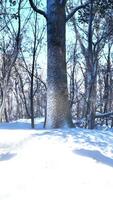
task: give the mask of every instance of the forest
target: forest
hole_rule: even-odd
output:
[[[113,0],[107,0],[35,0],[0,0],[0,122],[8,122],[23,118],[30,119],[32,128],[35,128],[35,118],[40,117],[45,117],[44,127],[49,128],[76,127],[82,127],[92,129],[105,124],[110,127],[113,127]]]
[[[113,200],[113,0],[0,0],[0,200],[104,200]]]

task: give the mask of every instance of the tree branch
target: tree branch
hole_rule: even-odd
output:
[[[31,72],[28,68],[28,66],[25,60],[22,50],[21,49],[22,58],[25,65],[26,66],[22,66],[28,73],[31,78]],[[45,82],[39,77],[34,74],[34,78],[35,78],[41,82],[44,86],[46,91],[47,91],[47,87]]]
[[[29,0],[30,6],[31,6],[33,10],[41,15],[43,15],[46,19],[47,21],[47,14],[42,10],[38,9],[36,5],[34,4],[33,0]]]
[[[113,112],[109,112],[107,113],[100,113],[96,114],[95,118],[99,118],[110,117],[110,116],[113,117]]]
[[[66,22],[71,19],[76,12],[81,9],[86,7],[88,4],[88,3],[84,4],[83,4],[77,7],[70,13],[68,15],[66,18]]]
[[[103,31],[103,33],[101,37],[99,37],[101,38],[97,40],[94,44],[94,50],[98,44],[103,40],[106,40],[109,35],[112,34],[113,30],[113,28],[111,28],[107,33]]]

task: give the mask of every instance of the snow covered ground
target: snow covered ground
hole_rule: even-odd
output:
[[[76,128],[77,129],[43,130],[42,126],[43,126],[42,120],[37,120],[37,125],[35,130],[30,129],[30,125],[29,120],[20,120],[16,122],[0,124],[0,200],[113,200],[113,132],[104,130],[88,130]]]

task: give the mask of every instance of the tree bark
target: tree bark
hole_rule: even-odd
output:
[[[30,96],[30,102],[31,116],[31,127],[34,128],[35,127],[34,116],[34,74],[35,66],[36,52],[37,38],[37,12],[35,18],[35,22],[34,37],[33,52],[33,59],[32,64],[31,77],[31,81]]]
[[[108,42],[108,50],[107,63],[107,67],[105,77],[104,86],[105,84],[104,89],[104,113],[110,112],[109,111],[109,106],[110,92],[110,79],[111,65],[110,57],[111,51],[111,46]]]
[[[47,14],[48,18],[47,23],[47,42],[48,58],[47,85],[48,83],[47,96],[47,112],[46,127],[49,128],[57,128],[65,126],[71,127],[73,126],[69,104],[68,97],[67,81],[66,62],[66,57],[65,36],[65,24],[66,20],[65,11],[65,5],[60,3],[60,1],[56,0],[51,0],[53,1],[48,0],[47,3]]]
[[[29,0],[30,4],[34,11],[44,16],[47,21],[47,49],[48,53],[47,58],[48,58],[47,75],[47,82],[48,86],[47,93],[47,106],[46,127],[49,128],[59,128],[65,126],[71,127],[73,126],[70,108],[68,97],[67,80],[66,64],[66,60],[65,33],[65,25],[68,20],[75,14],[75,12],[82,8],[84,8],[87,4],[82,5],[77,7],[66,17],[65,8],[67,0],[47,0],[47,14],[43,11],[37,8],[34,3],[33,0]]]

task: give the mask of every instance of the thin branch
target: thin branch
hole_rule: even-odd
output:
[[[17,59],[19,53],[21,42],[20,34],[21,30],[21,21],[20,12],[22,0],[19,1],[18,10],[18,29],[16,37],[15,45],[14,50],[14,55],[11,63],[9,67],[9,72],[8,70],[6,78],[7,80],[7,85],[10,77],[10,76],[12,68],[14,65]]]
[[[113,112],[109,112],[107,113],[100,113],[96,114],[95,118],[99,118],[110,117],[110,116],[113,117]]]
[[[66,18],[66,22],[70,20],[77,11],[81,9],[86,7],[88,4],[88,3],[81,5],[77,7],[70,13],[68,15]]]
[[[96,41],[94,45],[94,48],[96,48],[96,47],[102,40],[106,40],[109,35],[112,34],[113,30],[113,28],[111,28],[107,33],[103,31],[103,33],[99,40]]]
[[[25,65],[26,66],[22,66],[28,73],[31,78],[31,72],[28,68],[28,66],[26,62],[22,51],[21,52],[22,58]],[[47,87],[45,82],[40,78],[38,77],[34,74],[34,78],[41,82],[45,88],[46,92],[47,91]]]
[[[41,15],[43,15],[46,19],[47,21],[47,14],[42,10],[38,9],[36,5],[34,4],[33,0],[29,0],[29,2],[33,10]]]
[[[21,76],[16,66],[14,66],[15,68],[15,70],[19,78],[22,92],[23,98],[20,99],[23,101],[23,102],[25,106],[26,110],[28,116],[31,117],[29,112],[26,99],[24,90],[23,81]],[[20,95],[20,97],[21,97],[21,96]]]

